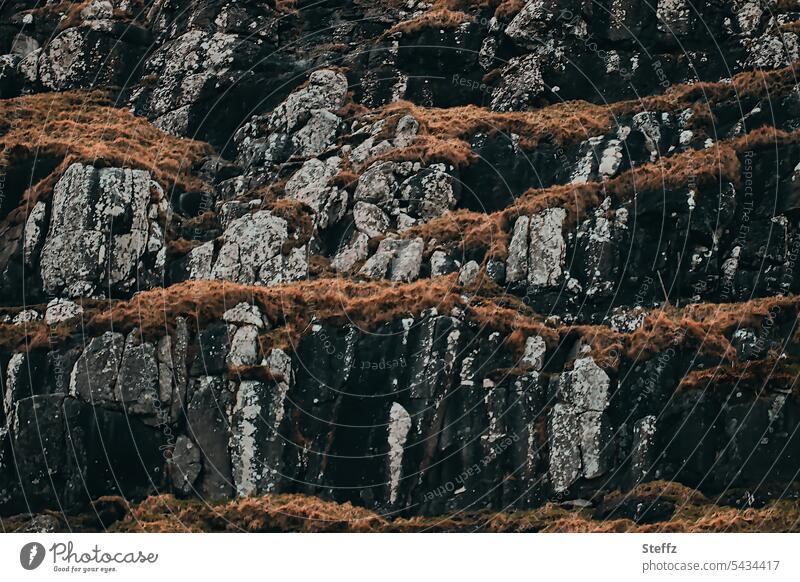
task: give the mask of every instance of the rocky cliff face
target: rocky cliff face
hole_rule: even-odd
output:
[[[523,512],[558,504],[600,519],[623,517],[639,523],[667,521],[689,501],[669,492],[682,485],[707,495],[708,503],[744,508],[796,497],[800,458],[798,251],[800,247],[800,98],[797,75],[800,6],[779,0],[450,1],[304,2],[90,0],[58,3],[9,2],[0,9],[0,200],[0,378],[0,516],[54,509],[79,514],[98,498],[117,494],[135,502],[157,493],[213,501],[294,493],[362,506],[379,520],[482,511]]]

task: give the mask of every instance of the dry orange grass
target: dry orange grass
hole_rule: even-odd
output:
[[[425,108],[406,101],[399,101],[373,111],[360,112],[365,119],[387,119],[387,132],[402,115],[411,114],[420,122],[420,134],[416,144],[383,154],[379,159],[422,161],[428,163],[435,161],[446,161],[456,166],[463,166],[478,160],[465,139],[477,132],[512,132],[520,136],[520,145],[526,149],[534,149],[543,139],[564,147],[611,131],[617,118],[644,111],[667,112],[690,107],[693,111],[691,126],[700,131],[713,128],[714,118],[713,109],[723,103],[765,98],[775,99],[795,89],[798,63],[780,69],[739,73],[729,82],[705,82],[675,85],[665,94],[601,105],[582,101],[571,101],[552,105],[532,111],[516,112],[494,112],[484,108],[471,105],[448,108]]]
[[[610,493],[607,498],[645,495],[658,497],[676,503],[677,511],[670,520],[649,524],[637,524],[629,519],[594,519],[590,510],[569,509],[550,503],[535,509],[505,513],[483,512],[454,514],[450,516],[388,519],[366,509],[296,494],[278,494],[214,504],[197,501],[180,501],[169,495],[152,496],[132,508],[130,514],[112,526],[111,532],[210,532],[215,531],[252,532],[453,532],[483,531],[488,532],[800,532],[800,502],[785,500],[771,502],[761,508],[739,509],[716,505],[698,493],[677,483],[657,481],[641,485],[628,493]]]
[[[526,5],[526,0],[504,0],[499,3],[495,11],[494,16],[499,20],[506,22],[512,20],[522,9]]]
[[[149,498],[133,508],[130,516],[114,525],[113,532],[196,532],[215,531],[258,532],[364,532],[380,530],[387,522],[376,514],[366,509],[355,507],[348,503],[340,504],[325,502],[316,498],[290,494],[280,494],[232,501],[223,504],[211,505],[198,501],[180,501],[168,494]]]
[[[705,110],[727,102],[737,102],[764,98],[775,99],[794,90],[800,70],[800,60],[785,67],[772,70],[747,71],[736,75],[728,82],[701,82],[675,85],[662,95],[647,96],[639,99],[614,103],[608,105],[616,115],[624,115],[641,111],[668,111],[680,108],[699,106]]]
[[[391,150],[370,159],[365,163],[366,167],[377,161],[394,161],[398,162],[409,161],[419,162],[424,165],[429,165],[436,162],[444,162],[456,167],[463,167],[475,162],[478,158],[466,141],[454,138],[442,139],[436,136],[424,135],[419,135],[413,144],[405,147]]]
[[[434,8],[415,18],[396,24],[386,31],[385,35],[390,35],[400,33],[407,35],[413,34],[428,29],[452,29],[457,28],[463,24],[474,20],[472,16],[464,12],[451,10],[447,8]]]
[[[273,287],[254,287],[219,281],[192,281],[139,293],[130,300],[106,303],[99,300],[86,303],[83,330],[90,335],[97,335],[111,328],[125,332],[139,327],[148,337],[162,337],[179,316],[190,317],[201,327],[220,319],[225,310],[243,301],[257,304],[275,328],[263,337],[265,351],[272,346],[290,347],[295,346],[314,318],[334,324],[354,323],[364,329],[373,329],[382,324],[410,316],[415,317],[433,306],[445,314],[457,307],[463,310],[467,319],[505,336],[507,348],[514,354],[521,355],[526,338],[534,334],[542,336],[551,348],[563,341],[570,345],[578,339],[589,346],[599,365],[612,371],[620,364],[619,355],[645,362],[667,348],[693,350],[735,365],[735,351],[728,338],[740,327],[761,328],[769,317],[775,322],[787,322],[800,315],[800,297],[775,297],[730,304],[693,304],[683,308],[668,307],[649,313],[640,328],[630,333],[621,333],[603,325],[550,325],[516,298],[501,296],[491,285],[478,289],[468,304],[455,280],[455,274],[450,276],[398,285],[390,282],[357,282],[344,279],[326,278]],[[0,345],[14,349],[48,346],[70,336],[75,324],[63,323],[51,332],[42,321],[22,326],[0,324]],[[786,362],[773,379],[786,389],[793,371],[792,362]],[[754,377],[753,370],[734,367],[722,372],[722,380],[736,376],[744,380]],[[686,388],[708,379],[699,372],[696,378],[688,376]],[[800,337],[791,340],[800,344]]]
[[[524,193],[510,206],[500,211],[488,214],[471,211],[460,211],[449,213],[422,225],[416,226],[404,231],[403,237],[423,237],[426,241],[434,239],[441,243],[452,243],[463,251],[483,251],[487,258],[505,259],[512,226],[517,217],[535,214],[549,208],[560,207],[567,211],[566,225],[573,224],[586,216],[588,211],[599,205],[607,196],[618,202],[628,202],[634,194],[677,188],[688,183],[691,177],[700,187],[721,180],[739,181],[740,166],[735,147],[723,142],[709,149],[682,153],[631,169],[610,180],[577,184],[559,185],[543,189],[530,189]],[[755,137],[750,144],[757,144]]]
[[[636,193],[660,192],[685,186],[691,179],[699,187],[715,185],[727,181],[739,184],[741,165],[737,154],[748,150],[785,145],[800,142],[800,131],[788,132],[769,127],[762,127],[735,139],[718,143],[708,149],[688,151],[633,168],[612,179],[587,183],[558,185],[542,189],[530,189],[519,196],[513,204],[503,210],[489,214],[464,210],[448,213],[436,219],[404,231],[403,237],[422,237],[427,241],[435,239],[440,243],[453,245],[462,251],[481,251],[486,258],[505,259],[510,238],[510,231],[517,217],[535,214],[549,208],[560,207],[567,211],[565,227],[582,220],[608,196],[618,203],[629,202]]]
[[[189,174],[193,164],[212,151],[209,145],[200,142],[179,138],[163,133],[145,119],[136,117],[128,111],[109,106],[108,96],[101,92],[66,92],[38,94],[0,101],[0,166],[8,165],[17,159],[30,159],[36,157],[64,158],[53,173],[25,193],[20,207],[10,213],[8,219],[13,224],[24,222],[27,212],[38,199],[50,194],[56,181],[69,165],[76,161],[102,166],[120,166],[148,170],[164,189],[175,187],[186,190],[203,188],[203,182]]]
[[[520,135],[522,148],[534,149],[544,137],[556,144],[567,145],[576,143],[611,130],[612,117],[607,107],[584,102],[569,102],[557,104],[533,111],[513,112],[494,112],[481,107],[470,105],[447,108],[425,108],[406,101],[398,101],[380,109],[380,118],[393,117],[409,114],[415,117],[420,124],[421,133],[442,138],[465,139],[478,132],[493,134],[499,131]]]

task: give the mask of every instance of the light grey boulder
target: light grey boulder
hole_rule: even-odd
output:
[[[338,272],[343,273],[348,272],[355,267],[358,262],[365,260],[368,256],[368,247],[369,237],[362,232],[355,232],[349,243],[340,249],[331,262],[331,266]]]
[[[252,325],[259,329],[263,329],[265,325],[260,309],[257,306],[244,302],[238,304],[234,307],[225,311],[223,315],[223,320],[228,323],[236,325]]]
[[[51,216],[48,233],[40,256],[40,269],[45,291],[51,294],[62,294],[75,297],[103,292],[109,286],[119,291],[129,291],[136,285],[139,268],[148,251],[147,246],[151,228],[149,214],[151,195],[155,191],[163,201],[163,192],[146,171],[114,168],[101,169],[77,163],[70,166],[54,188]],[[153,273],[152,277],[157,279],[164,273]]]
[[[458,278],[458,284],[464,286],[471,286],[477,281],[480,270],[480,265],[475,261],[473,260],[466,263],[460,270]]]
[[[315,214],[315,223],[318,228],[325,229],[337,223],[343,216],[346,210],[348,199],[348,191],[339,189],[331,182],[339,171],[340,157],[331,157],[324,161],[314,158],[307,161],[302,166],[287,182],[285,189],[287,197],[301,202],[310,207]]]
[[[306,86],[290,94],[282,104],[277,107],[270,116],[269,125],[272,130],[288,133],[296,131],[310,119],[313,110],[324,110],[333,111],[338,109],[344,105],[348,85],[347,78],[342,73],[328,69],[322,69],[311,74]]]
[[[390,226],[389,217],[377,205],[361,201],[355,203],[353,210],[353,218],[356,228],[370,238],[376,237],[384,234],[389,230]]]
[[[311,157],[320,155],[335,143],[338,130],[342,122],[338,116],[326,110],[315,110],[306,124],[292,136],[293,155],[304,157]]]
[[[358,273],[372,279],[389,278],[393,281],[402,282],[409,282],[418,278],[421,267],[424,244],[422,238],[410,239],[396,239],[390,238],[381,241],[377,250],[374,255],[370,257]]]
[[[529,336],[526,340],[523,357],[522,356],[521,364],[536,371],[540,371],[544,364],[544,359],[546,351],[546,345],[544,339],[539,336]]]
[[[392,206],[398,187],[394,172],[396,166],[394,162],[376,162],[365,171],[360,177],[354,195],[354,200],[372,203],[386,209]]]
[[[564,492],[580,477],[591,479],[601,476],[608,471],[613,455],[609,421],[606,416],[610,394],[610,377],[594,361],[591,356],[583,356],[576,359],[572,370],[562,373],[558,388],[558,402],[551,411],[548,427],[550,442],[550,456],[549,473],[552,486],[556,492]]]
[[[441,250],[436,250],[431,255],[430,261],[431,277],[437,277],[449,274],[453,272],[457,269],[455,262],[447,253]]]
[[[62,322],[67,321],[80,316],[83,314],[83,308],[79,305],[66,299],[60,298],[54,298],[47,305],[44,318],[47,325],[52,326]]]
[[[168,462],[168,470],[171,482],[176,491],[183,495],[188,495],[194,492],[194,487],[202,469],[202,462],[200,448],[185,435],[179,435],[176,440]]]
[[[230,347],[227,357],[227,362],[230,367],[250,366],[255,365],[258,361],[258,328],[254,325],[245,325],[236,329],[231,340]]]
[[[233,220],[222,236],[222,244],[213,268],[213,279],[223,279],[245,284],[254,284],[260,279],[262,267],[270,260],[279,255],[288,235],[287,222],[283,219],[273,215],[268,211],[262,210]]]

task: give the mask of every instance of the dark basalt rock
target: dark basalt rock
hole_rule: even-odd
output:
[[[51,509],[79,513],[103,495],[135,500],[160,492],[212,500],[280,493],[303,493],[403,516],[528,509],[550,502],[586,509],[598,519],[659,523],[674,516],[678,501],[636,488],[657,480],[674,481],[735,507],[752,507],[794,492],[800,464],[797,304],[800,233],[800,170],[797,12],[759,2],[600,0],[528,0],[510,14],[474,5],[432,12],[425,3],[295,2],[291,12],[282,3],[220,0],[210,2],[93,0],[75,9],[13,1],[0,6],[0,134],[3,165],[0,186],[0,356],[0,515]],[[142,119],[169,148],[143,161],[141,127],[107,127],[108,139],[88,153],[78,146],[87,124],[102,124],[110,108],[123,108]],[[17,136],[15,121],[47,108],[46,148],[32,131]],[[126,504],[104,498],[90,527],[100,528],[128,512]]]

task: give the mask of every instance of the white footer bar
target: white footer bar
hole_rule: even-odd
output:
[[[96,579],[142,581],[153,575],[157,581],[169,575],[192,576],[205,581],[213,574],[257,580],[370,582],[424,580],[495,582],[499,580],[546,580],[556,576],[566,580],[596,579],[635,580],[800,580],[800,534],[258,534],[1,534],[0,539],[0,580]]]

